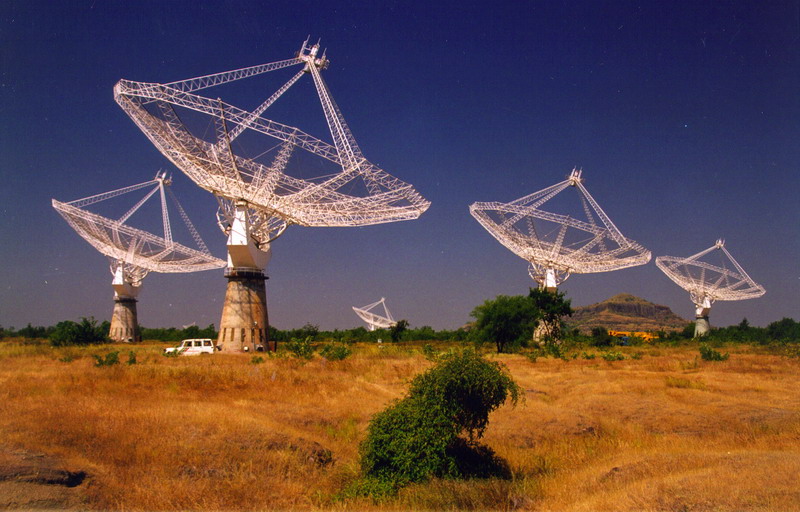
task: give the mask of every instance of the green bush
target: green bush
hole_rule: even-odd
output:
[[[103,358],[103,356],[92,354],[95,359],[95,367],[113,366],[119,364],[119,351],[114,351],[107,354]]]
[[[340,493],[335,498],[336,501],[365,496],[369,496],[376,500],[387,498],[396,494],[399,489],[398,485],[395,481],[387,480],[371,477],[365,477],[355,481],[348,486]]]
[[[790,358],[800,358],[800,346],[794,344],[791,345],[787,345],[783,346],[783,356]]]
[[[484,360],[473,351],[442,355],[434,367],[413,379],[407,396],[373,417],[368,428],[367,436],[361,446],[361,463],[364,479],[355,484],[355,488],[362,488],[362,492],[373,494],[372,489],[395,489],[412,482],[424,481],[432,476],[447,477],[463,477],[481,475],[508,476],[508,468],[491,450],[476,443],[487,427],[489,414],[509,399],[516,405],[520,395],[520,389],[501,364]]]
[[[705,343],[701,343],[699,347],[700,354],[702,359],[708,361],[723,361],[729,359],[729,354],[727,353],[723,354],[719,351],[715,350]]]
[[[88,319],[83,317],[79,323],[68,321],[59,322],[49,336],[51,345],[56,346],[83,345],[103,343],[108,342],[107,334],[107,330],[104,325],[98,326],[96,321],[93,317]]]
[[[132,351],[129,351],[129,356],[127,362],[128,365],[133,365],[137,363],[137,360],[136,353]]]
[[[342,344],[325,344],[320,351],[320,354],[326,359],[330,361],[335,361],[342,360],[350,356],[352,352],[350,348]]]
[[[549,340],[544,343],[543,348],[544,353],[552,358],[557,359],[567,360],[566,356],[566,352],[562,344],[553,340]]]
[[[313,356],[314,350],[311,344],[312,336],[308,336],[303,339],[294,338],[284,344],[285,348],[295,356],[304,359],[311,359]]]
[[[591,331],[591,338],[590,345],[597,347],[606,347],[614,345],[614,338],[610,336],[607,330],[603,327],[594,327]]]
[[[615,351],[610,351],[602,354],[601,357],[605,360],[610,362],[611,361],[618,361],[626,359],[623,353]]]
[[[264,363],[265,361],[263,357],[259,356],[253,356],[250,361],[250,363],[255,365]]]
[[[488,423],[488,415],[510,398],[515,405],[519,398],[520,389],[507,372],[505,366],[499,363],[485,360],[473,351],[445,353],[438,364],[426,372],[413,378],[408,395],[423,397],[430,407],[444,407],[453,414],[456,422],[461,428],[461,433],[467,433],[470,439],[481,438]]]

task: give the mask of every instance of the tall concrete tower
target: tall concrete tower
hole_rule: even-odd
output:
[[[264,270],[271,257],[271,250],[268,243],[263,249],[257,247],[250,232],[252,227],[248,221],[248,204],[244,201],[236,201],[234,216],[229,230],[227,243],[228,253],[228,265],[224,273],[228,281],[218,337],[218,344],[222,352],[237,352],[254,351],[260,349],[275,350],[276,344],[269,342],[269,328],[265,284],[266,276]]]
[[[114,304],[109,335],[110,339],[120,342],[137,342],[142,341],[138,324],[136,302],[141,286],[141,280],[133,281],[130,275],[126,276],[124,262],[119,261],[116,267],[112,284],[114,291]]]

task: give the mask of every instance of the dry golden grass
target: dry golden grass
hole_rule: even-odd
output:
[[[372,415],[403,394],[411,377],[430,366],[416,346],[357,346],[352,358],[337,362],[266,358],[264,364],[251,364],[251,356],[161,357],[161,345],[136,345],[137,365],[125,365],[130,346],[64,348],[0,343],[0,444],[50,454],[91,475],[85,489],[90,506],[97,509],[172,510],[198,509],[469,510],[800,510],[800,361],[734,347],[727,362],[699,361],[696,348],[622,349],[642,353],[641,359],[620,361],[539,359],[534,363],[519,355],[490,356],[505,363],[526,394],[526,402],[514,409],[505,406],[493,414],[484,442],[509,462],[515,474],[513,480],[435,481],[406,488],[394,499],[376,503],[366,499],[341,502],[334,497],[358,474],[358,444]],[[119,366],[95,368],[90,354],[121,350]]]

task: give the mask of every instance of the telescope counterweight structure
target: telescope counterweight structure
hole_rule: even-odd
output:
[[[114,292],[114,306],[109,337],[116,341],[140,341],[136,304],[144,277],[150,272],[183,273],[224,267],[225,262],[212,256],[180,204],[168,187],[171,183],[164,173],[159,173],[150,181],[66,203],[52,199],[52,206],[77,233],[100,252],[109,258]],[[158,192],[160,198],[164,236],[161,237],[125,224],[132,215]],[[150,191],[120,218],[115,220],[84,210],[86,206],[140,190],[151,187]],[[195,249],[176,243],[173,239],[166,199],[169,194],[199,249]]]
[[[120,80],[114,87],[115,100],[163,155],[198,185],[216,196],[220,204],[218,220],[228,239],[228,285],[220,329],[219,343],[223,351],[238,352],[261,347],[275,348],[258,333],[268,334],[264,280],[271,243],[291,225],[318,227],[360,226],[415,219],[431,205],[412,186],[394,177],[365,158],[320,73],[330,65],[324,51],[320,56],[319,44],[310,45],[307,39],[294,58],[272,63],[163,84]],[[311,76],[332,140],[326,142],[296,127],[265,117],[275,103],[305,76]],[[198,95],[199,91],[295,66],[301,68],[256,108],[249,111],[222,100]],[[311,157],[338,170],[315,178],[293,176],[301,162],[300,154]],[[245,156],[231,144],[244,136],[270,140],[275,145],[254,157]],[[199,129],[183,121],[184,114],[204,117],[212,130]]]
[[[655,261],[657,266],[674,282],[689,292],[691,299],[695,306],[695,337],[702,337],[709,333],[711,328],[709,320],[710,311],[714,302],[720,300],[724,301],[743,300],[757,298],[765,294],[764,287],[756,283],[744,270],[725,247],[725,241],[719,238],[714,245],[687,258],[668,256],[657,257]],[[718,254],[718,261],[713,263],[703,260]]]

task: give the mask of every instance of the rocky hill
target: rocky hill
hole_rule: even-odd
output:
[[[683,329],[689,321],[680,317],[671,311],[669,307],[652,303],[641,298],[628,294],[618,294],[602,302],[586,306],[575,308],[573,316],[565,318],[569,329],[578,328],[581,332],[590,333],[592,328],[599,326],[614,330],[631,331],[674,331]]]

